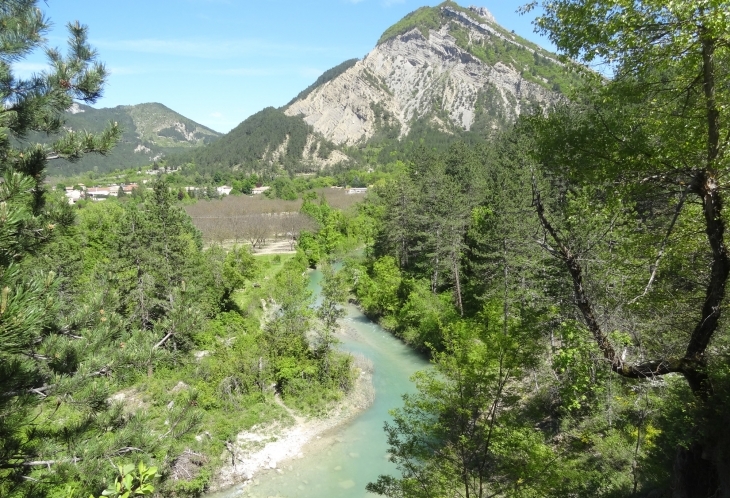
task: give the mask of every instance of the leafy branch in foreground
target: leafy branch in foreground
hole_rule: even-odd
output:
[[[147,467],[143,462],[139,462],[137,468],[132,464],[125,464],[117,467],[119,475],[111,486],[102,492],[102,497],[123,498],[152,495],[155,489],[151,482],[155,477],[159,477],[156,467]],[[95,498],[92,494],[89,498]]]
[[[487,304],[476,318],[453,323],[444,334],[444,351],[434,354],[435,369],[417,373],[414,377],[419,393],[404,396],[404,407],[393,411],[394,422],[385,425],[392,460],[397,466],[403,477],[380,476],[376,482],[367,485],[368,491],[391,497],[462,496],[472,497],[509,496],[521,488],[529,489],[550,479],[550,463],[554,458],[551,449],[543,443],[539,433],[520,425],[515,410],[520,399],[519,381],[524,371],[534,365],[539,348],[536,338],[535,317],[522,309],[511,309],[496,301]]]
[[[555,203],[535,191],[533,203],[545,235],[545,247],[565,265],[572,284],[574,301],[588,332],[612,370],[623,377],[652,379],[674,373],[681,374],[707,416],[722,406],[722,366],[727,349],[727,329],[723,318],[730,261],[725,234],[727,226],[726,201],[728,164],[730,90],[725,83],[730,75],[730,22],[727,2],[702,1],[664,2],[649,0],[626,2],[615,0],[560,0],[543,3],[544,11],[535,24],[566,56],[604,65],[613,78],[587,75],[586,86],[572,104],[561,105],[547,116],[537,116],[530,122],[535,142],[533,154],[560,197]],[[698,418],[688,423],[686,440],[678,447],[673,473],[673,497],[730,496],[730,469],[725,455],[728,441],[705,420]],[[628,266],[627,261],[651,261],[641,297],[623,300],[614,295],[610,306],[586,269],[592,265],[594,279]],[[599,243],[610,245],[609,264],[588,262],[597,252],[582,243],[580,233],[590,223],[597,222],[611,202],[616,212],[630,213],[635,228],[619,240],[617,227],[606,226]],[[593,188],[594,197],[581,226],[570,219],[571,203],[587,188]],[[633,322],[633,340],[620,352],[607,327]],[[636,275],[626,272],[622,284],[636,296],[639,287]],[[641,242],[641,235],[658,243],[653,255]],[[621,311],[608,319],[607,307]]]

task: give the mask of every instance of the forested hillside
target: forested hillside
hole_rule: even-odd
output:
[[[4,96],[0,116],[1,211],[0,238],[0,496],[9,497],[139,496],[200,496],[228,454],[238,433],[257,424],[292,424],[291,407],[303,414],[320,414],[351,389],[355,374],[350,357],[334,349],[333,328],[341,292],[335,284],[326,283],[322,303],[316,307],[307,288],[308,256],[302,254],[255,259],[248,248],[237,246],[224,250],[218,244],[203,251],[202,239],[165,179],[158,179],[152,188],[115,200],[70,206],[61,193],[47,193],[43,184],[48,161],[55,157],[78,158],[88,154],[107,153],[123,136],[117,123],[95,135],[62,131],[62,115],[76,100],[92,104],[99,97],[107,75],[87,41],[87,27],[70,23],[70,49],[29,95],[22,90],[35,83],[16,78],[9,62],[35,48],[44,48],[45,17],[32,1],[0,3],[0,25],[19,25],[19,32],[0,31],[0,94]],[[342,214],[320,202],[310,209],[326,214],[311,222],[310,242],[322,248],[318,259],[328,257],[326,250],[351,246],[357,233]],[[59,134],[58,142],[17,147],[18,139],[30,132]],[[321,221],[326,228],[326,239],[317,232]]]
[[[617,2],[610,0],[557,0],[544,3],[536,24],[568,59],[602,66],[603,74],[582,67],[569,99],[536,100],[495,128],[485,121],[489,134],[433,132],[432,121],[414,120],[399,148],[389,148],[388,136],[399,132],[386,107],[367,107],[380,120],[374,142],[347,151],[373,171],[339,171],[342,181],[372,184],[365,201],[343,214],[315,192],[300,192],[327,177],[277,178],[271,190],[285,192],[300,224],[270,223],[269,232],[288,230],[295,254],[258,259],[245,247],[224,248],[213,240],[243,233],[244,215],[265,214],[258,201],[216,201],[187,208],[197,217],[231,216],[224,236],[207,229],[209,249],[177,200],[186,198],[163,178],[133,196],[73,208],[44,188],[48,160],[109,152],[122,135],[116,124],[93,136],[63,131],[60,117],[75,101],[94,102],[107,76],[88,45],[86,27],[70,24],[71,48],[33,93],[21,93],[31,82],[15,79],[12,64],[33,48],[41,48],[44,20],[34,1],[0,3],[0,23],[22,27],[17,34],[0,31],[0,168],[0,439],[0,496],[123,496],[125,491],[168,496],[200,496],[225,458],[235,462],[235,435],[257,423],[289,420],[289,410],[319,414],[353,387],[352,359],[337,350],[333,336],[346,298],[410,346],[431,357],[434,368],[414,375],[418,391],[406,396],[384,429],[397,472],[373,478],[366,491],[393,498],[458,497],[599,497],[730,498],[730,339],[726,314],[730,257],[725,239],[730,136],[730,8],[725,1]],[[246,147],[231,139],[200,151],[192,168],[220,167],[301,169],[294,157],[329,145],[303,119],[269,107],[235,130],[251,139]],[[458,45],[431,27],[443,10],[419,10],[384,35],[381,46],[409,33],[422,44],[427,35]],[[319,265],[327,269],[322,302],[315,307],[306,288],[305,269]],[[17,140],[31,132],[61,133],[54,144],[18,146]],[[328,265],[333,256],[344,262],[338,274]],[[472,17],[449,2],[441,6]],[[256,177],[237,179],[247,189]]]
[[[248,118],[214,144],[182,154],[171,156],[165,161],[168,166],[177,167],[190,163],[195,165],[197,171],[202,174],[220,171],[226,172],[237,171],[265,176],[270,176],[283,173],[318,172],[323,162],[329,159],[333,148],[332,144],[322,138],[314,136],[312,128],[300,117],[289,117],[279,109],[268,107]],[[342,161],[348,158],[340,153]]]
[[[220,134],[185,117],[158,103],[149,103],[136,105],[97,109],[83,104],[76,104],[62,115],[65,129],[80,133],[99,133],[111,123],[116,123],[122,131],[122,139],[108,154],[85,156],[71,161],[61,156],[49,163],[49,173],[55,176],[70,176],[85,172],[101,174],[115,170],[148,166],[167,155],[212,143],[218,138]],[[48,143],[59,137],[30,131],[20,141],[21,146],[36,143]]]
[[[488,146],[453,145],[443,154],[424,147],[414,153],[405,172],[378,188],[367,209],[378,228],[367,260],[348,268],[361,307],[408,343],[431,354],[437,369],[416,376],[420,393],[404,397],[404,405],[385,429],[400,475],[382,476],[367,489],[385,496],[645,496],[688,497],[730,496],[727,430],[730,396],[726,283],[730,267],[724,235],[728,216],[723,212],[728,143],[729,63],[727,5],[686,2],[677,4],[564,1],[546,3],[537,24],[569,56],[587,62],[612,60],[614,73],[609,80],[587,71],[574,99],[522,118]]]
[[[169,158],[169,165],[194,164],[198,172],[227,174],[231,169],[259,175],[313,173],[334,168],[364,168],[375,155],[380,163],[389,161],[394,154],[403,159],[421,140],[443,149],[453,141],[485,142],[496,132],[512,125],[519,114],[536,106],[546,106],[568,92],[579,79],[569,63],[559,61],[557,56],[502,28],[485,9],[464,8],[451,1],[436,6],[420,8],[386,30],[375,48],[362,60],[348,60],[326,71],[317,80],[281,109],[267,108],[248,118],[216,144]]]

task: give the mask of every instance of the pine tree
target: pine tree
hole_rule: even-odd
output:
[[[40,438],[29,415],[32,408],[55,389],[54,379],[45,363],[47,359],[37,352],[39,341],[50,334],[60,333],[53,322],[55,274],[51,272],[31,274],[21,271],[20,265],[25,257],[37,251],[52,238],[60,224],[69,224],[73,220],[63,208],[46,205],[44,184],[47,161],[62,157],[74,160],[90,152],[107,153],[119,139],[120,131],[115,123],[98,136],[80,132],[63,132],[63,113],[76,101],[92,103],[100,97],[107,74],[103,65],[96,61],[96,53],[87,42],[87,28],[77,23],[69,24],[69,48],[66,55],[46,45],[43,35],[48,31],[49,21],[37,7],[35,0],[7,0],[0,3],[0,124],[0,171],[3,181],[0,185],[0,438],[3,442],[0,454],[0,494],[7,496],[34,465],[34,448]],[[35,50],[45,50],[49,65],[48,70],[26,79],[14,76],[13,65]],[[60,136],[50,145],[25,144],[24,139],[32,130]],[[63,370],[64,365],[56,365],[56,371]]]

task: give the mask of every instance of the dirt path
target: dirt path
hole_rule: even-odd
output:
[[[262,247],[256,247],[254,250],[254,255],[277,254],[292,254],[296,253],[296,249],[292,250],[291,242],[285,239],[283,240],[275,240],[268,242]]]
[[[290,239],[270,239],[262,246],[255,247],[252,251],[254,255],[287,254],[296,254],[296,243],[293,250]],[[206,246],[207,247],[214,244],[219,245],[224,249],[229,250],[236,246],[247,246],[251,247],[251,243],[240,240],[238,241],[231,239],[220,242],[208,242]]]

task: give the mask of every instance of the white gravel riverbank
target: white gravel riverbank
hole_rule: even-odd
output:
[[[307,419],[297,415],[287,408],[295,421],[294,425],[287,427],[276,424],[263,427],[254,427],[248,431],[241,432],[228,452],[226,465],[220,469],[208,491],[215,492],[240,484],[246,485],[255,481],[256,474],[264,470],[279,469],[287,460],[306,457],[308,443],[318,440],[334,429],[346,423],[370,406],[375,398],[372,382],[372,369],[367,360],[355,357],[355,366],[359,368],[360,373],[354,384],[353,389],[323,418]]]

